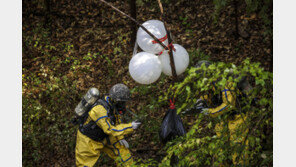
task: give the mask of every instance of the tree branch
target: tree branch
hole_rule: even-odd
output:
[[[158,3],[160,8],[161,14],[160,18],[161,20],[164,24],[165,29],[167,33],[168,39],[168,43],[171,44],[172,42],[171,35],[170,37],[170,32],[167,27],[166,22],[163,15],[164,15],[163,10],[162,4],[160,0],[158,0]],[[169,47],[169,53],[170,61],[171,69],[174,81],[175,80],[177,80],[177,76],[176,71],[175,64],[174,60],[173,55],[172,47]]]
[[[165,49],[168,50],[170,49],[166,46],[157,38],[149,31],[137,21],[133,18],[123,12],[117,8],[113,6],[113,5],[109,3],[104,0],[99,0],[102,2],[111,7],[111,8],[125,16],[136,23],[139,26],[147,33],[156,41]]]

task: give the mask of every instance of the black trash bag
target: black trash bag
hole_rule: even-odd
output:
[[[186,131],[184,127],[181,119],[179,115],[177,115],[175,107],[171,101],[171,105],[170,107],[166,113],[162,121],[161,128],[159,134],[161,141],[161,142],[165,143],[171,140],[177,136],[182,136],[186,134]]]

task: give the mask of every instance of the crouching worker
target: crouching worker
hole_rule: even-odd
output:
[[[118,164],[122,164],[125,166],[129,166],[133,162],[131,154],[129,150],[129,145],[124,138],[124,136],[134,131],[133,130],[138,128],[141,123],[134,121],[130,123],[126,124],[121,123],[121,119],[125,112],[125,104],[130,98],[130,92],[127,86],[123,84],[116,84],[110,89],[109,95],[105,96],[101,99],[96,100],[90,108],[81,118],[79,124],[79,128],[77,133],[77,137],[75,153],[76,159],[76,167],[90,167],[94,166],[100,156],[100,152],[105,152],[108,156],[115,160],[118,160],[122,162],[115,161]]]
[[[243,128],[241,128],[246,118],[245,113],[241,113],[237,111],[236,104],[236,100],[241,99],[238,97],[244,96],[251,90],[251,86],[245,77],[243,77],[237,86],[239,90],[240,94],[235,94],[234,88],[231,83],[227,84],[224,88],[219,88],[214,82],[212,88],[207,95],[200,97],[192,108],[186,110],[182,113],[201,113],[212,116],[212,117],[216,117],[223,114],[229,114],[227,118],[227,122],[228,130],[230,137],[230,143],[234,143],[240,145],[242,145],[245,137],[247,133],[247,130],[243,130],[244,132],[238,137],[237,132]],[[244,157],[237,160],[236,159],[238,155],[235,152],[232,156],[232,163],[235,165],[247,165],[245,154],[241,156]],[[223,121],[215,125],[215,131],[218,137],[220,137],[226,132],[223,132]],[[211,63],[207,61],[199,61],[195,68],[200,68],[204,63],[207,68]],[[245,144],[246,145],[245,149],[249,148],[248,147],[248,141],[246,141]],[[219,93],[214,93],[215,91],[219,91]],[[196,73],[200,72],[198,69]]]

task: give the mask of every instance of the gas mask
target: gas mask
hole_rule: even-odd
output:
[[[117,109],[117,113],[120,115],[124,115],[126,111],[126,102],[124,101],[119,101],[115,102],[115,108]]]
[[[248,94],[252,89],[252,87],[247,78],[248,77],[242,77],[242,79],[238,82],[238,86],[239,90],[240,90],[245,93]]]

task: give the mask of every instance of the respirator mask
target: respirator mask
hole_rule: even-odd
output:
[[[124,115],[126,112],[126,102],[124,101],[119,101],[115,102],[115,107],[119,115]]]

